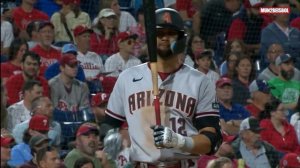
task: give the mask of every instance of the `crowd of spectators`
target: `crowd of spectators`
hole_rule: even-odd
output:
[[[122,71],[149,61],[148,57],[144,21],[144,15],[140,0],[131,1],[131,6],[120,6],[124,0],[19,0],[1,2],[1,167],[42,168],[57,168],[61,167],[74,168],[88,168],[135,167],[129,156],[130,140],[126,121],[119,130],[110,130],[107,134],[101,126],[104,119],[106,106],[115,83]],[[169,7],[176,9],[184,20],[187,37],[185,52],[181,54],[177,64],[186,64],[205,74],[215,88],[218,101],[214,106],[220,110],[220,123],[223,134],[223,142],[216,154],[199,156],[198,168],[232,167],[267,168],[300,166],[300,15],[300,2],[294,0],[165,0],[156,0],[156,8]],[[287,7],[291,9],[289,14],[263,14],[259,12],[259,7]]]

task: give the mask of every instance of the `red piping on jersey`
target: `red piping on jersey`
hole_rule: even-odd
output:
[[[195,118],[205,117],[210,116],[218,116],[219,118],[219,112],[202,112],[195,114]]]
[[[105,113],[112,117],[122,121],[126,121],[126,118],[111,111],[107,109],[106,108]]]

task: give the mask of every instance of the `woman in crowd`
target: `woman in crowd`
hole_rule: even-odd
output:
[[[1,76],[3,79],[4,84],[5,82],[10,76],[21,73],[22,71],[21,66],[21,62],[23,55],[28,49],[28,45],[26,41],[22,39],[16,38],[18,39],[14,39],[9,49],[9,61],[4,63],[1,63]]]
[[[76,0],[62,0],[62,7],[60,11],[54,13],[51,18],[51,21],[54,26],[55,30],[55,41],[58,42],[74,42],[74,38],[72,30],[77,26],[81,24],[83,24],[87,26],[87,27],[91,27],[91,21],[89,16],[87,13],[80,10],[80,1]]]
[[[250,94],[248,86],[249,86],[251,82],[255,79],[255,70],[253,66],[253,62],[252,62],[251,58],[246,55],[238,58],[236,63],[235,65],[235,69],[233,77],[233,89],[234,91],[233,96],[233,100],[231,100],[235,103],[238,103],[243,105],[247,104],[247,100],[250,98]]]
[[[232,79],[234,74],[236,63],[238,59],[242,54],[241,52],[230,52],[230,54],[229,52],[227,56],[226,54],[225,61],[227,63],[223,65],[226,66],[226,71],[222,71],[222,68],[221,71],[221,76],[230,78],[231,79]]]
[[[283,153],[283,154],[291,152],[296,152],[294,153],[300,154],[300,145],[297,139],[296,131],[292,125],[288,123],[287,118],[287,114],[286,110],[280,100],[276,99],[277,98],[272,98],[271,102],[266,104],[265,106],[265,110],[261,115],[261,119],[260,126],[264,129],[259,133],[261,134],[261,138],[269,143],[275,147],[278,151]]]
[[[184,63],[192,67],[194,67],[196,66],[194,60],[195,62],[195,55],[199,55],[205,48],[205,44],[201,37],[199,35],[192,33],[191,34],[187,43],[187,47],[186,54],[185,58]]]
[[[103,61],[105,61],[107,57],[113,54],[118,52],[118,38],[117,40],[118,32],[118,22],[117,17],[115,13],[112,9],[106,8],[101,10],[97,18],[96,24],[95,24],[93,29],[94,31],[91,35],[90,42],[92,51],[95,52],[101,56]]]
[[[231,52],[232,53],[244,53],[244,55],[247,51],[244,43],[242,40],[235,39],[237,40],[230,41],[226,44],[224,53],[225,59],[225,60],[220,66],[220,71],[221,75],[224,75],[228,73],[228,61],[227,59]]]

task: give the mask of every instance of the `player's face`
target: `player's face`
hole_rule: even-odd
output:
[[[79,150],[89,156],[95,156],[95,153],[98,148],[99,144],[99,136],[93,133],[91,133],[87,135],[80,135],[76,140],[76,144]]]
[[[53,151],[47,151],[44,158],[40,163],[40,164],[42,168],[59,168],[60,166],[60,160],[58,152],[55,150],[51,150]]]
[[[196,62],[198,66],[198,69],[203,72],[207,72],[209,69],[211,65],[211,58],[209,57],[201,57],[203,58],[196,59]]]
[[[164,28],[160,28],[162,29],[157,29],[157,50],[158,54],[162,59],[171,57],[173,55],[170,46],[171,48],[171,44],[177,40],[178,36],[178,32],[176,30]]]
[[[38,74],[39,69],[39,65],[37,60],[35,60],[29,56],[27,56],[23,64],[22,63],[22,68],[24,73],[27,77],[32,78],[36,77]]]
[[[51,46],[52,43],[54,39],[54,31],[51,26],[46,26],[40,30],[40,41],[42,45],[47,46]]]
[[[222,85],[224,86],[217,87],[216,92],[217,90],[216,94],[217,92],[217,98],[222,101],[227,101],[232,99],[233,94],[233,90],[231,85]]]
[[[250,76],[251,70],[252,68],[251,63],[249,59],[242,59],[237,66],[236,69],[237,72],[239,77],[246,78],[248,78]]]
[[[292,60],[281,64],[280,65],[280,71],[281,75],[285,80],[289,80],[293,78],[294,74],[294,64]]]

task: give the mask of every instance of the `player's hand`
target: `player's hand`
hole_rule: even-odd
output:
[[[165,148],[180,148],[184,146],[185,142],[185,138],[181,135],[176,133],[169,128],[164,126],[159,125],[155,125],[150,127],[152,130],[153,128],[153,133],[155,146]]]

